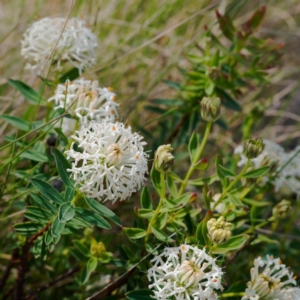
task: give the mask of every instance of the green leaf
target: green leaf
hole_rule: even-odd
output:
[[[204,246],[208,245],[209,241],[207,234],[208,234],[207,226],[207,222],[213,217],[213,215],[212,211],[209,210],[204,218],[198,225],[196,231],[196,238],[200,245]]]
[[[215,89],[215,90],[217,94],[220,98],[223,105],[228,108],[235,111],[241,111],[242,109],[239,103],[234,100],[230,95],[223,90],[218,88]]]
[[[75,206],[73,204],[69,203],[64,203],[60,205],[58,214],[58,218],[61,223],[64,223],[72,219],[75,215]]]
[[[33,235],[43,228],[43,225],[39,223],[33,222],[22,222],[24,223],[19,223],[13,226],[13,227],[17,234],[23,235],[28,237]]]
[[[74,199],[76,192],[74,189],[68,186],[66,188],[64,197],[66,202],[70,202]]]
[[[151,290],[148,290],[145,289],[141,290],[137,290],[131,291],[129,292],[125,295],[128,300],[153,300],[153,294]]]
[[[153,208],[151,198],[148,190],[147,187],[144,186],[142,190],[140,201],[141,207],[145,209],[151,209]]]
[[[22,158],[24,158],[32,161],[41,162],[47,162],[49,161],[49,157],[45,154],[34,150],[26,150],[19,156]]]
[[[221,165],[219,165],[219,168],[222,173],[225,177],[231,177],[235,178],[236,176],[232,171],[226,168]]]
[[[191,162],[194,163],[196,154],[197,154],[197,150],[199,146],[199,137],[194,131],[189,141],[189,143],[188,148]]]
[[[53,215],[48,211],[38,207],[32,206],[28,206],[27,208],[26,206],[26,211],[24,215],[27,218],[33,221],[39,222],[42,223],[48,223],[51,219]]]
[[[45,98],[44,100],[41,95],[34,90],[29,86],[21,81],[17,80],[9,79],[8,82],[11,86],[20,91],[20,92],[24,97],[26,99],[33,104],[38,104],[40,100],[40,102],[45,102]]]
[[[209,185],[218,180],[218,176],[216,174],[209,177],[205,178],[199,178],[194,180],[188,181],[188,184],[191,185],[200,186],[204,186],[205,184]]]
[[[193,192],[188,192],[173,200],[177,205],[184,206],[194,197],[196,197],[197,194]]]
[[[267,7],[263,6],[259,8],[258,8],[251,17],[246,23],[242,25],[243,29],[247,32],[251,33],[259,28],[260,24],[261,24],[264,17],[266,13],[266,8]]]
[[[151,103],[158,105],[175,106],[180,105],[182,104],[182,100],[176,99],[153,99],[152,98]]]
[[[52,242],[53,238],[51,234],[51,230],[49,230],[45,233],[44,238],[45,244],[48,245]]]
[[[90,251],[88,247],[85,246],[87,245],[82,244],[84,243],[78,240],[74,240],[73,242],[76,248],[86,257],[90,257]]]
[[[152,232],[158,240],[166,242],[171,241],[167,235],[160,229],[155,227],[151,227],[151,230]]]
[[[227,179],[223,174],[221,171],[220,166],[224,166],[223,165],[222,159],[220,155],[217,155],[216,160],[216,172],[220,180],[223,187],[227,187],[228,183]]]
[[[85,197],[85,200],[89,207],[96,212],[108,218],[116,224],[121,227],[122,227],[122,225],[120,219],[112,211],[95,200],[90,198]]]
[[[164,80],[162,81],[170,87],[177,90],[181,90],[181,85],[179,83],[167,80]]]
[[[86,209],[80,208],[76,208],[76,215],[81,219],[82,219],[88,223],[92,224],[98,227],[106,229],[110,229],[111,227],[110,225],[103,217],[96,213],[92,211]]]
[[[211,248],[211,252],[215,254],[223,254],[228,252],[234,250],[238,249],[243,246],[245,242],[249,239],[249,236],[245,234],[241,234],[233,237],[230,237],[224,244],[216,246]]]
[[[263,201],[254,200],[246,198],[244,198],[243,201],[244,202],[247,204],[254,206],[262,207],[271,205],[271,202]]]
[[[227,193],[227,196],[230,200],[235,206],[245,206],[236,196],[229,193]]]
[[[82,285],[86,284],[91,274],[87,271],[87,266],[86,266],[82,269],[80,279],[81,285]]]
[[[98,261],[96,257],[92,257],[88,260],[87,265],[87,271],[88,273],[92,273],[97,267],[98,263]]]
[[[144,237],[145,235],[146,237],[146,231],[144,229],[138,228],[132,228],[124,227],[123,229],[127,236],[131,239],[139,239]]]
[[[161,179],[160,176],[160,172],[155,169],[154,164],[153,164],[150,174],[153,185],[158,193],[160,195],[161,195],[162,187]]]
[[[58,218],[57,216],[51,225],[51,233],[52,237],[56,237],[60,236],[60,235],[64,229],[65,225],[65,223],[61,223]]]
[[[220,28],[225,36],[230,40],[233,41],[235,34],[236,30],[229,15],[226,15],[222,16],[217,10],[216,12],[216,16],[217,14],[218,21],[220,25]]]
[[[54,156],[57,168],[57,170],[62,180],[65,184],[65,185],[69,187],[73,187],[74,186],[73,182],[70,178],[70,174],[67,170],[67,169],[71,169],[71,165],[64,156],[58,149],[54,148],[52,148],[52,155]]]
[[[46,197],[48,199],[58,204],[62,204],[64,201],[64,200],[60,193],[53,187],[49,184],[41,180],[34,178],[32,178],[31,181],[34,187],[40,191],[42,195]]]
[[[75,67],[73,68],[64,74],[58,79],[59,83],[64,83],[69,79],[71,81],[76,79],[80,77],[80,74],[78,68]]]
[[[205,92],[207,96],[211,96],[213,94],[215,86],[214,82],[208,79],[207,80],[205,84]]]
[[[176,185],[172,177],[168,174],[167,175],[167,185],[170,192],[173,198],[176,198],[178,194],[178,190]]]
[[[138,215],[142,218],[148,219],[150,218],[154,215],[154,211],[151,209],[139,209],[138,211]]]
[[[248,172],[243,175],[244,178],[257,178],[263,175],[269,171],[270,167],[271,166],[265,166],[257,169],[253,170],[252,170]]]
[[[30,193],[30,195],[32,198],[33,202],[37,205],[41,206],[42,208],[46,208],[50,211],[55,214],[57,213],[57,209],[54,205],[50,203],[50,201],[41,195],[36,194],[34,193]]]
[[[0,118],[7,122],[8,123],[16,128],[17,128],[24,131],[28,131],[30,127],[29,123],[20,118],[15,116],[12,116],[4,114],[2,115],[0,115]]]

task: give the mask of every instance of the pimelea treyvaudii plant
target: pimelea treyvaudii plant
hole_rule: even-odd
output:
[[[57,70],[61,70],[63,62],[69,62],[81,72],[86,68],[90,67],[96,63],[95,49],[98,45],[97,38],[91,31],[83,20],[76,18],[67,19],[63,18],[44,18],[33,23],[26,31],[21,42],[21,55],[28,61],[27,68],[30,69],[40,75],[42,75],[43,70],[48,62]]]
[[[203,248],[203,250],[184,244],[178,247],[166,247],[163,252],[151,260],[152,266],[148,271],[148,279],[150,283],[149,288],[153,290],[155,299],[198,300],[205,299],[216,300],[218,299],[218,295],[216,291],[222,291],[223,287],[221,283],[223,273],[221,268],[216,264],[216,260],[207,254]]]
[[[284,300],[288,299],[287,295],[291,293],[292,296],[295,293],[290,292],[291,287],[291,286],[296,285],[296,281],[293,277],[293,275],[281,261],[279,258],[275,258],[267,255],[266,260],[265,260],[260,257],[254,260],[254,268],[251,269],[251,280],[247,284],[247,288],[245,294],[242,298],[242,300]]]
[[[105,121],[101,123],[90,122],[87,126],[76,132],[72,138],[78,143],[79,151],[74,150],[72,146],[70,150],[66,151],[67,158],[72,159],[72,168],[67,170],[71,172],[76,184],[84,194],[92,198],[105,201],[110,200],[114,202],[120,200],[124,200],[131,196],[132,193],[140,189],[145,179],[145,174],[147,171],[147,155],[144,151],[144,145],[147,143],[143,141],[143,137],[136,133],[132,133],[130,125],[127,129],[123,123],[114,123]]]
[[[252,93],[255,88],[265,87],[278,72],[272,68],[280,55],[280,45],[255,34],[265,14],[265,7],[260,8],[238,28],[231,19],[240,5],[228,6],[225,14],[216,13],[217,27],[206,28],[194,48],[191,44],[187,57],[192,65],[188,70],[179,69],[184,77],[181,83],[165,81],[177,91],[176,99],[154,99],[149,106],[122,102],[131,109],[133,118],[125,115],[116,101],[116,95],[111,88],[99,87],[110,85],[111,76],[104,76],[87,69],[96,62],[97,30],[93,34],[81,19],[46,18],[36,22],[25,32],[22,44],[22,53],[29,62],[29,67],[42,76],[32,78],[43,81],[36,90],[17,80],[9,80],[10,84],[21,92],[30,102],[23,117],[0,115],[7,122],[4,139],[8,142],[1,148],[3,159],[0,193],[0,220],[3,231],[0,240],[3,246],[0,255],[0,294],[15,299],[79,299],[180,300],[299,300],[299,288],[292,272],[271,255],[280,252],[295,274],[300,265],[294,258],[299,253],[297,220],[300,206],[297,201],[299,172],[298,146],[291,153],[267,140],[262,140],[252,126],[262,115],[253,108],[265,104],[263,92]],[[231,146],[243,143],[236,152],[242,157],[240,162],[226,142]],[[255,259],[250,282],[247,272],[253,259],[260,255],[268,257]],[[287,185],[292,191],[283,198],[281,192]],[[143,108],[162,114],[153,118]],[[121,123],[118,119],[120,114],[127,122]],[[126,76],[122,73],[122,82],[126,83]],[[67,70],[69,64],[76,68]],[[45,77],[45,66],[49,68]],[[259,138],[251,138],[252,133]]]

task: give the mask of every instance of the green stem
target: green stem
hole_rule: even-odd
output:
[[[217,202],[214,204],[213,209],[213,210],[215,209],[217,205],[219,205],[224,198],[234,185],[240,180],[247,170],[252,160],[248,159],[246,164],[240,173],[229,185],[223,192]]]
[[[211,129],[212,124],[211,122],[207,122],[205,132],[204,137],[198,150],[193,160],[185,178],[181,185],[178,196],[182,195],[182,194],[188,183],[188,181],[192,174],[195,169],[194,166],[199,160],[206,144],[208,139],[209,134]]]
[[[147,242],[151,233],[151,229],[156,219],[160,212],[160,210],[163,204],[163,200],[165,199],[166,190],[165,179],[165,175],[162,171],[160,174],[160,176],[162,187],[159,204],[158,205],[153,216],[152,217],[149,223],[148,228],[146,233],[145,242]]]
[[[221,298],[225,298],[236,297],[244,296],[245,294],[245,292],[233,292],[231,293],[225,293],[221,295]]]

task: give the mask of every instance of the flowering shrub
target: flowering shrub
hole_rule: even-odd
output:
[[[254,99],[250,113],[244,114],[241,98],[251,93],[256,87],[268,85],[274,73],[269,71],[281,55],[281,44],[260,37],[257,33],[266,11],[265,7],[258,8],[239,28],[231,18],[231,7],[223,15],[216,11],[217,30],[207,27],[199,38],[199,43],[186,55],[191,65],[185,70],[181,68],[182,82],[166,81],[167,85],[178,91],[175,99],[152,99],[141,115],[138,103],[134,106],[121,100],[120,108],[112,88],[102,88],[100,79],[91,80],[81,74],[96,63],[97,37],[81,19],[45,18],[33,23],[24,33],[21,52],[31,69],[38,74],[42,85],[38,91],[19,80],[10,79],[9,83],[31,103],[22,119],[16,116],[2,115],[8,130],[1,150],[4,158],[0,167],[2,184],[0,191],[1,207],[0,218],[6,233],[0,237],[4,249],[0,256],[0,291],[5,299],[54,299],[205,300],[229,299],[238,300],[300,300],[300,288],[293,274],[299,272],[299,264],[294,258],[298,255],[299,227],[296,223],[298,212],[300,154],[299,145],[290,151],[270,140],[255,137],[254,121],[262,118],[257,109],[259,102]],[[136,120],[119,118],[125,105],[136,115]],[[222,138],[241,143],[235,150],[220,145]],[[278,257],[280,252],[283,261],[292,262],[290,270]],[[234,131],[231,126],[237,119],[241,123]],[[149,111],[161,114],[154,117]]]

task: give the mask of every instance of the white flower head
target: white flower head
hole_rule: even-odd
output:
[[[79,79],[71,82],[68,79],[64,85],[60,84],[57,87],[54,96],[48,99],[48,101],[54,101],[56,105],[55,109],[62,108],[66,110],[74,117],[79,118],[81,124],[86,124],[92,120],[97,122],[101,122],[104,120],[114,122],[118,114],[118,103],[116,103],[116,94],[112,92],[112,87],[104,88],[99,87],[98,81],[85,80],[83,77]]]
[[[255,169],[265,165],[271,166],[270,171],[267,175],[262,178],[262,183],[269,182],[275,187],[275,191],[287,191],[287,194],[292,193],[290,192],[300,195],[300,150],[300,146],[297,147],[292,151],[288,153],[279,145],[271,141],[267,140],[263,140],[265,147],[261,154],[255,159],[251,159],[251,163]],[[242,166],[246,164],[247,159],[242,153],[242,146],[240,145],[235,149],[234,154],[240,154],[241,158],[239,162],[238,161],[238,166]]]
[[[247,284],[247,288],[245,292],[245,296],[242,297],[242,300],[286,300],[282,292],[291,285],[295,285],[297,283],[293,277],[293,273],[290,272],[284,264],[282,264],[280,258],[274,258],[268,255],[266,260],[264,260],[260,257],[254,260],[254,268],[251,269],[251,280]]]
[[[155,299],[197,300],[217,300],[218,296],[215,290],[223,290],[221,283],[221,278],[223,273],[220,267],[217,266],[215,259],[208,255],[205,251],[189,245],[184,244],[180,246],[171,248],[166,247],[162,253],[151,260],[153,267],[148,270],[148,279],[150,283],[149,288],[153,290]]]
[[[33,23],[26,31],[21,42],[21,55],[24,56],[28,63],[26,67],[36,72],[40,75],[48,61],[57,64],[53,69],[61,70],[61,63],[67,61],[77,68],[78,68],[81,73],[83,69],[90,67],[96,63],[95,49],[98,45],[97,38],[86,25],[85,21],[75,18],[71,18],[67,20],[64,18],[44,18]],[[53,53],[53,57],[51,58],[52,53]]]
[[[147,143],[143,141],[143,137],[136,133],[132,133],[129,125],[126,129],[124,123],[114,123],[106,121],[100,123],[91,122],[88,126],[84,126],[71,137],[78,143],[78,147],[83,151],[79,152],[74,150],[72,145],[70,150],[65,152],[68,158],[72,158],[72,169],[68,170],[75,181],[76,186],[79,186],[81,191],[88,197],[104,201],[110,200],[114,202],[118,200],[124,200],[129,197],[141,187],[145,179],[145,174],[147,171],[147,155],[144,151],[143,146]]]
[[[299,300],[300,298],[300,288],[298,287],[292,287],[290,288],[289,288],[282,290],[283,299],[288,300]]]

